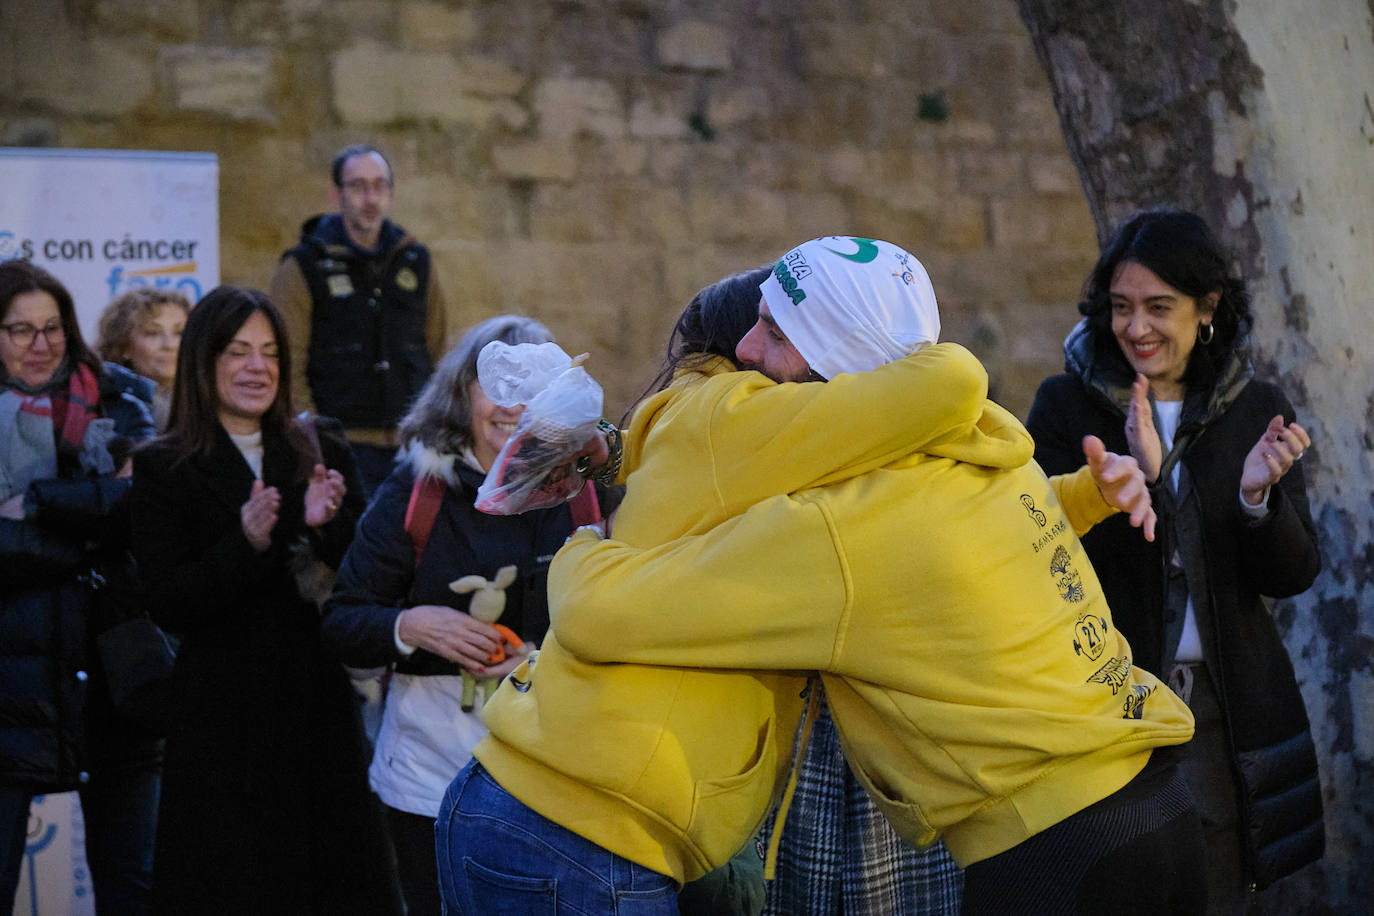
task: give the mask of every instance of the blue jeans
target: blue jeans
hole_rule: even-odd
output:
[[[678,916],[676,884],[672,878],[622,858],[538,814],[503,789],[474,759],[457,775],[446,793],[436,823],[436,850],[440,889],[447,916]]]
[[[85,853],[94,888],[97,915],[129,916],[148,912],[153,864],[154,839],[160,784],[160,769],[155,763],[121,767],[108,767],[93,773],[91,781],[79,790],[86,836]],[[25,850],[30,803],[36,792],[30,785],[0,784],[0,913],[16,902],[19,874]]]

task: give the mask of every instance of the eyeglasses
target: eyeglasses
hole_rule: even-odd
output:
[[[28,348],[33,345],[40,330],[49,347],[54,347],[61,343],[65,340],[65,331],[60,318],[49,323],[40,329],[27,322],[22,322],[0,325],[8,335],[12,343],[22,348]]]
[[[391,180],[384,178],[378,178],[370,181],[365,179],[353,179],[343,183],[343,189],[356,194],[361,194],[370,191],[380,195],[391,189]]]

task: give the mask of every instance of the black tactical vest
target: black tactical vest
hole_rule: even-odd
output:
[[[312,298],[311,327],[306,373],[317,412],[337,419],[347,428],[389,429],[396,425],[433,370],[426,340],[427,301],[430,266],[428,250],[417,242],[402,244],[374,258],[364,258],[351,248],[308,240],[286,252],[298,262]]]

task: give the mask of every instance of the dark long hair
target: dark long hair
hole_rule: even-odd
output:
[[[716,356],[729,360],[737,369],[742,368],[735,355],[736,347],[758,320],[759,288],[771,271],[771,267],[763,266],[728,276],[699,290],[687,304],[676,323],[669,339],[662,367],[641,398],[664,388],[670,383],[677,370],[704,363],[709,357]]]
[[[1109,358],[1129,376],[1131,371],[1111,331],[1110,285],[1119,266],[1127,261],[1142,265],[1172,287],[1200,302],[1212,292],[1220,295],[1211,321],[1215,333],[1210,343],[1195,345],[1183,378],[1185,386],[1209,385],[1215,371],[1230,353],[1238,338],[1247,334],[1252,324],[1250,298],[1244,279],[1230,271],[1230,259],[1204,220],[1194,213],[1176,208],[1157,208],[1136,213],[1117,229],[1086,281],[1078,311],[1087,317],[1094,331],[1100,357]]]
[[[216,374],[218,358],[254,312],[261,312],[271,325],[278,348],[278,387],[275,399],[262,419],[264,435],[280,434],[298,448],[303,444],[290,421],[292,415],[290,397],[291,349],[283,319],[265,293],[254,289],[220,285],[208,293],[192,308],[187,320],[179,348],[167,437],[177,444],[182,457],[212,452],[218,435],[220,407]]]
[[[65,286],[51,273],[25,259],[11,259],[0,263],[0,321],[4,321],[15,297],[28,292],[47,292],[57,303],[66,343],[66,362],[70,367],[82,362],[98,375],[101,370],[101,361],[85,342],[76,316],[73,298]],[[0,378],[5,376],[4,370],[0,367]]]
[[[546,326],[531,318],[508,314],[490,318],[470,328],[459,341],[441,360],[409,411],[399,424],[399,434],[403,442],[416,441],[443,454],[456,454],[473,445],[471,428],[472,410],[469,392],[471,383],[477,379],[477,358],[483,347],[496,339],[508,344],[552,342],[553,336]]]

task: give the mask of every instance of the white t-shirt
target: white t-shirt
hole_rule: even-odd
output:
[[[231,439],[242,455],[252,470],[256,478],[262,479],[262,465],[264,450],[262,442],[262,434],[260,430],[251,434],[240,435],[230,434]]]
[[[1183,629],[1175,655],[1175,663],[1203,661],[1203,654],[1193,601],[1190,594],[1187,601]],[[1167,455],[1171,449],[1179,425],[1182,401],[1156,401],[1155,406],[1160,422],[1159,432],[1163,454]],[[1176,491],[1178,486],[1181,463],[1175,463],[1171,472],[1171,480]],[[1176,548],[1170,562],[1177,567],[1182,567],[1182,560]]]
[[[436,818],[444,795],[452,779],[469,761],[474,747],[488,731],[481,720],[483,696],[479,690],[473,712],[461,710],[462,677],[454,675],[415,676],[397,673],[391,679],[369,774],[369,783],[382,802],[390,807],[413,814]]]

